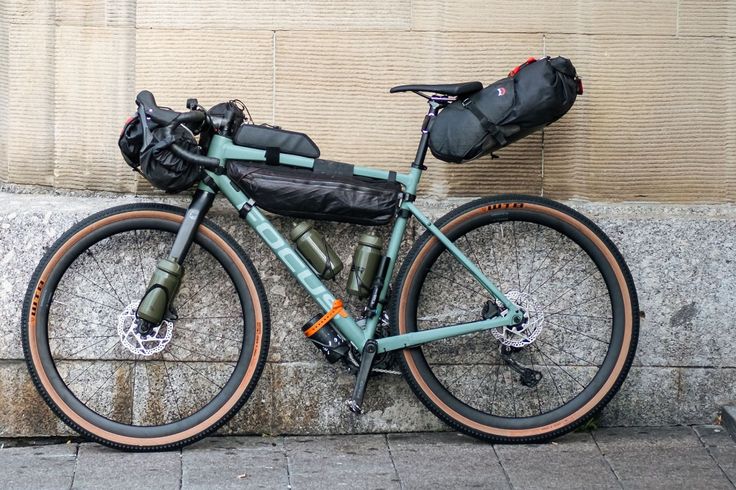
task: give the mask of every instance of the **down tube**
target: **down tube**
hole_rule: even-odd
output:
[[[297,253],[292,248],[282,236],[255,206],[246,214],[246,220],[261,238],[273,251],[281,261],[304,288],[321,307],[325,313],[332,308],[335,298]],[[338,315],[332,321],[338,329],[357,349],[362,350],[366,340],[363,330],[357,325],[351,316],[345,317]]]

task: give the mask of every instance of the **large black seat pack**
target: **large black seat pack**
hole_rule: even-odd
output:
[[[515,68],[508,76],[467,97],[460,97],[442,110],[436,118],[430,132],[430,150],[435,157],[444,161],[456,163],[469,161],[490,153],[545,127],[563,116],[572,106],[578,94],[582,92],[582,85],[570,60],[562,57],[551,58],[546,57],[538,60],[531,58],[525,63]]]

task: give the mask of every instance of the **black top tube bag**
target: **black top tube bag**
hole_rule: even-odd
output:
[[[401,193],[401,186],[395,179],[394,172],[388,181],[353,175],[353,165],[316,159],[313,169],[300,168],[262,163],[239,161],[227,161],[227,174],[246,195],[254,200],[257,206],[275,214],[292,217],[370,225],[382,225],[391,221],[396,211]]]
[[[504,147],[550,124],[560,118],[572,107],[578,94],[582,94],[582,85],[570,60],[562,57],[551,58],[547,57],[538,60],[531,58],[525,63],[512,70],[508,77],[500,80],[466,98],[455,101],[442,110],[436,118],[430,132],[429,148],[435,157],[446,162],[459,163],[475,159]]]

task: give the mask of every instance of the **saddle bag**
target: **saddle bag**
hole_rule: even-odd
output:
[[[498,81],[464,99],[455,100],[440,112],[431,128],[429,146],[434,157],[447,162],[458,163],[472,160],[504,147],[550,124],[560,118],[572,107],[578,94],[582,94],[582,85],[570,60],[562,57],[552,58],[546,57],[538,60],[531,58],[510,72],[508,77]]]
[[[393,179],[388,181],[356,176],[352,174],[352,165],[316,159],[314,169],[307,169],[240,161],[227,161],[227,174],[246,195],[254,200],[257,206],[275,214],[291,217],[369,225],[384,225],[393,218],[399,202],[401,185]]]

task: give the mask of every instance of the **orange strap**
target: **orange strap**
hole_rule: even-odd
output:
[[[343,318],[348,316],[347,312],[343,308],[343,303],[340,299],[336,299],[333,303],[332,308],[313,325],[303,333],[308,337],[311,337],[334,318],[339,313]]]

